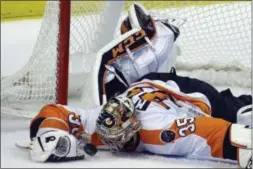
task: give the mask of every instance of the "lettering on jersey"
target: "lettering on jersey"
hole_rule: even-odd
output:
[[[164,100],[166,100],[170,98],[168,94],[162,91],[153,91],[149,93],[147,92],[146,92],[143,94],[139,96],[142,100],[148,101],[150,104],[150,102],[154,102],[160,105],[166,109],[170,109],[170,108],[165,102],[164,104]]]
[[[184,137],[194,132],[195,132],[196,128],[195,123],[195,118],[193,117],[189,118],[179,119],[176,120],[176,124],[179,130],[178,131],[179,136]]]
[[[143,91],[143,87],[135,87],[135,88],[131,90],[127,93],[127,97],[131,98],[136,95],[142,92]]]
[[[78,131],[81,124],[81,122],[80,115],[78,115],[75,113],[71,113],[68,115],[68,119],[70,126],[71,130],[72,128],[71,133],[75,135]]]
[[[132,45],[137,41],[141,39],[146,36],[146,34],[144,30],[140,30],[142,31],[137,32],[123,41],[123,42],[120,43],[112,49],[112,54],[113,58],[115,58],[125,53],[126,53],[126,48],[128,48]],[[136,48],[139,47],[137,44]],[[132,48],[131,50],[133,50]]]
[[[145,111],[149,105],[151,103],[144,100],[137,100],[137,101],[134,105],[134,106],[136,109]]]
[[[162,142],[166,143],[170,143],[170,142],[174,141],[176,135],[174,131],[170,130],[163,130],[161,133],[160,137]]]
[[[148,87],[136,87],[130,91],[129,91],[127,95],[130,99],[131,98],[136,95],[137,95],[142,92],[144,93],[138,96],[140,100],[138,100],[135,104],[135,108],[141,110],[145,111],[151,102],[152,102],[156,103],[160,105],[166,109],[170,109],[170,108],[164,101],[168,99],[171,99],[171,96],[163,91],[159,90],[150,92],[144,92],[144,89],[146,88],[153,89],[153,87],[147,86]]]

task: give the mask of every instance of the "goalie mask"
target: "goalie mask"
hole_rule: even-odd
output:
[[[54,130],[44,129],[44,133],[42,130],[36,137],[32,139],[29,149],[30,149],[30,154],[32,159],[37,162],[55,162],[64,161],[79,160],[84,159],[84,151],[81,150],[79,146],[81,145],[75,137],[67,132],[62,130]]]
[[[101,140],[104,144],[109,146],[111,152],[116,152],[122,150],[124,146],[124,144],[128,142],[140,128],[141,126],[139,121],[136,121],[134,114],[134,105],[131,99],[128,98],[123,96],[118,96],[109,100],[104,106],[98,118],[96,125],[96,131],[100,136]]]

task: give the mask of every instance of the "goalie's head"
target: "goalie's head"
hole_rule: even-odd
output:
[[[132,100],[127,97],[122,96],[118,96],[109,100],[104,106],[98,118],[96,125],[96,131],[100,136],[101,140],[104,144],[109,146],[110,150],[113,152],[119,151],[123,148],[124,144],[128,142],[140,128],[140,122],[136,120],[135,116],[134,115],[134,105],[132,101]]]
[[[78,144],[78,140],[72,135],[67,132],[62,130],[52,129],[51,130],[47,129],[43,131],[42,131],[34,138],[32,140],[29,147],[31,156],[32,159],[37,162],[55,162],[64,161],[79,160],[84,159],[84,152],[79,150]]]

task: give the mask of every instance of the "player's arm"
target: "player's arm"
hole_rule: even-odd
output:
[[[97,120],[98,116],[102,109],[102,106],[98,106],[98,107],[93,109],[89,109],[83,110],[83,109],[66,106],[62,106],[66,109],[72,112],[76,112],[76,114],[78,114],[82,123],[82,125],[84,129],[84,131],[79,132],[78,135],[79,138],[83,138],[84,140],[88,140],[89,143],[96,146],[97,150],[98,149],[108,150],[109,148],[101,142],[101,141],[98,135],[95,131],[95,121]]]
[[[204,117],[196,117],[176,119],[169,127],[161,130],[140,130],[141,139],[144,144],[156,146],[158,147],[152,150],[153,153],[161,154],[176,155],[200,158],[210,157],[228,159],[233,160],[237,160],[240,166],[244,168],[246,167],[250,160],[252,155],[251,152],[252,149],[251,144],[251,129],[246,126],[237,124],[233,124],[224,120],[216,118]],[[161,146],[163,147],[161,150]]]
[[[83,126],[82,121],[80,115],[61,105],[54,104],[50,104],[43,107],[37,115],[32,121],[30,127],[30,133],[31,143],[29,147],[30,151],[31,157],[34,161],[41,162],[55,162],[64,161],[77,160],[84,159],[85,154],[91,155],[95,155],[97,151],[96,147],[90,144],[90,138],[89,134],[85,132]]]

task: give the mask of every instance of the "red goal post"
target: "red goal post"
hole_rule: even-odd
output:
[[[58,49],[57,47],[58,53],[57,66],[58,68],[57,73],[58,79],[57,77],[58,81],[56,92],[57,97],[56,98],[56,103],[64,104],[65,105],[67,104],[68,92],[68,88],[69,68],[69,56],[70,28],[71,5],[71,1],[67,0],[62,0],[59,4],[60,11],[59,16],[59,30]]]

